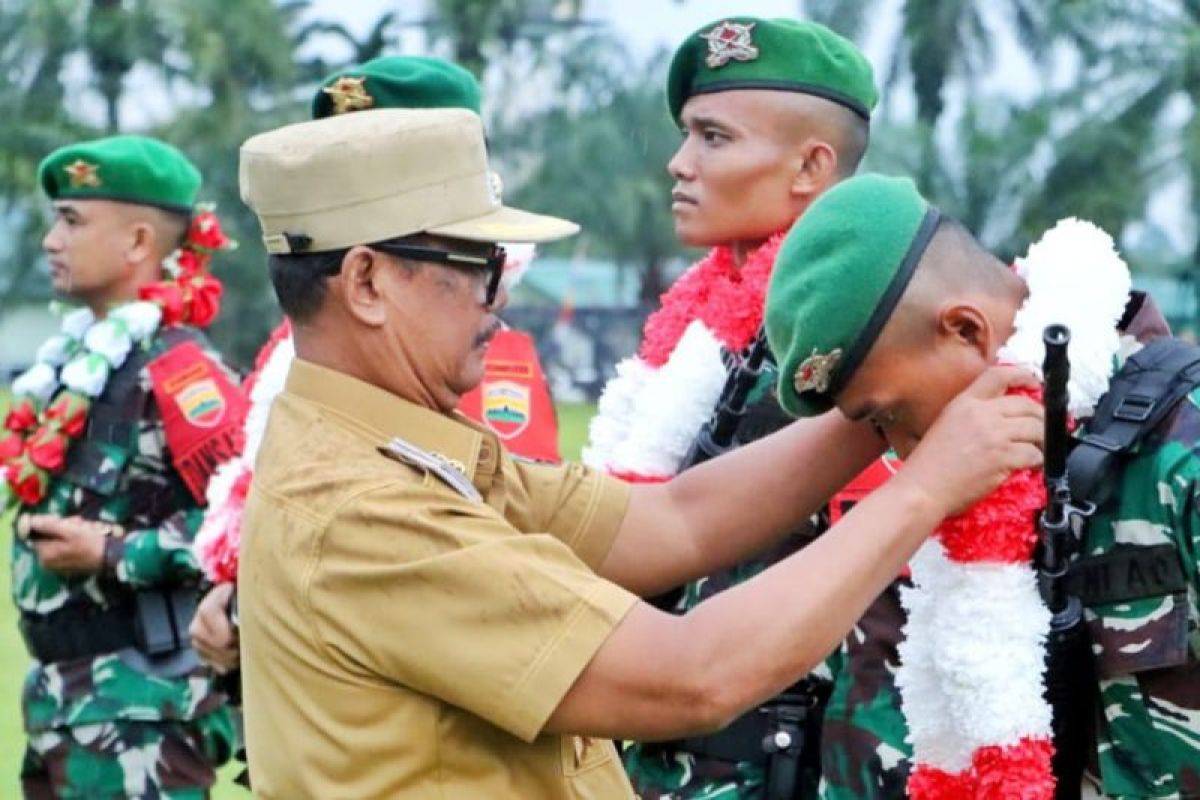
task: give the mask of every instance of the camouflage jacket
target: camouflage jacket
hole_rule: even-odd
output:
[[[825,712],[822,734],[820,797],[826,800],[901,800],[907,796],[905,788],[911,765],[912,750],[906,739],[907,731],[894,678],[899,662],[897,647],[905,619],[899,594],[909,583],[905,578],[891,584],[869,607],[842,646],[838,658],[829,660],[833,670],[833,690]]]
[[[1200,391],[1195,391],[1155,434],[1154,443],[1126,465],[1114,501],[1101,510],[1088,527],[1084,558],[1096,558],[1124,548],[1172,547],[1187,582],[1187,592],[1086,608],[1100,678],[1096,737],[1091,774],[1106,795],[1121,800],[1200,798],[1200,635],[1197,631],[1200,590],[1197,555],[1200,550]],[[904,741],[907,732],[893,679],[904,616],[898,600],[899,580],[869,610],[845,645],[823,731],[822,796],[828,800],[859,800],[863,798],[902,798],[912,750]],[[1138,310],[1123,330],[1126,345],[1169,333],[1151,299],[1141,296]]]
[[[1152,591],[1148,596],[1117,602],[1086,598],[1085,613],[1094,652],[1100,694],[1092,775],[1098,777],[1104,794],[1122,800],[1146,798],[1200,798],[1200,570],[1196,559],[1200,558],[1200,389],[1195,389],[1156,431],[1156,440],[1126,464],[1114,500],[1101,508],[1088,527],[1082,562],[1102,563],[1105,556],[1157,552],[1178,560],[1186,585],[1181,591]],[[1138,567],[1127,561],[1129,571]]]
[[[63,472],[53,477],[46,498],[35,507],[22,508],[18,514],[45,513],[117,523],[127,531],[116,551],[115,569],[91,576],[61,576],[42,567],[30,542],[14,535],[12,546],[12,594],[22,620],[35,621],[62,609],[97,612],[128,603],[136,590],[198,582],[201,573],[189,546],[202,518],[201,506],[176,469],[148,366],[183,342],[205,343],[202,335],[190,329],[175,328],[159,332],[110,376],[103,393],[93,405],[85,435],[71,445]],[[58,727],[120,720],[147,721],[193,719],[221,706],[223,698],[213,690],[207,671],[195,665],[165,672],[132,646],[109,654],[53,663],[33,663],[24,684],[22,702],[26,730],[32,733]],[[205,346],[203,357],[236,387],[236,379],[221,364],[218,356]]]
[[[632,783],[641,800],[685,800],[754,800],[763,796],[764,780],[763,770],[757,765],[696,757],[668,745],[633,744],[622,754]],[[818,533],[820,522],[815,519],[811,526],[794,534],[758,558],[729,569],[685,585],[673,609],[678,613],[684,613],[715,594],[749,579],[809,543]],[[772,360],[768,359],[749,399],[747,414],[739,426],[736,445],[745,444],[775,431],[791,421],[779,406],[775,393],[777,370]],[[816,796],[816,774],[806,774],[795,798],[807,800]]]

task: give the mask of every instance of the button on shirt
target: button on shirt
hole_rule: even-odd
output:
[[[247,744],[257,796],[268,798],[631,798],[632,792],[610,742],[541,732],[548,717],[609,634],[637,599],[592,571],[606,558],[628,504],[628,486],[578,465],[552,466],[515,463],[494,435],[458,416],[440,414],[340,373],[297,360],[271,411],[246,511],[239,583]],[[395,437],[440,461],[439,470],[381,452]],[[438,473],[457,468],[479,492],[469,492]]]

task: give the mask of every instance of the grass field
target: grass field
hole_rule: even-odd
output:
[[[9,518],[0,519],[0,547],[5,555],[0,560],[4,567],[0,571],[0,800],[19,797],[19,770],[24,740],[20,718],[19,698],[20,686],[28,664],[26,653],[17,631],[15,610],[9,598],[10,572],[8,558],[11,527]],[[560,450],[565,460],[577,460],[586,438],[586,425],[596,408],[589,404],[559,405]],[[231,767],[224,770],[214,795],[215,800],[249,799],[250,794],[230,782],[237,770]],[[0,419],[6,410],[8,397],[0,389]]]

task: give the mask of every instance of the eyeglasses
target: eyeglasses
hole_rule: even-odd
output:
[[[499,289],[506,259],[506,253],[503,247],[493,244],[489,253],[485,256],[465,254],[425,247],[384,242],[370,245],[371,248],[400,257],[419,261],[439,263],[455,269],[464,269],[474,272],[482,269],[488,271],[484,304],[489,308],[494,306]]]

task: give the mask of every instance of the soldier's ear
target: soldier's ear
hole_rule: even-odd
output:
[[[791,188],[793,195],[804,198],[814,197],[829,188],[837,180],[838,158],[836,151],[829,143],[817,138],[809,138],[798,148]]]
[[[387,317],[384,281],[384,271],[387,266],[384,255],[365,246],[354,246],[344,255],[339,275],[332,283],[333,292],[347,313],[353,318],[370,327],[380,327],[386,323]]]
[[[937,331],[939,340],[945,343],[974,350],[984,362],[990,362],[999,345],[996,341],[996,330],[986,312],[976,304],[959,302],[945,305],[939,311],[937,321]]]

